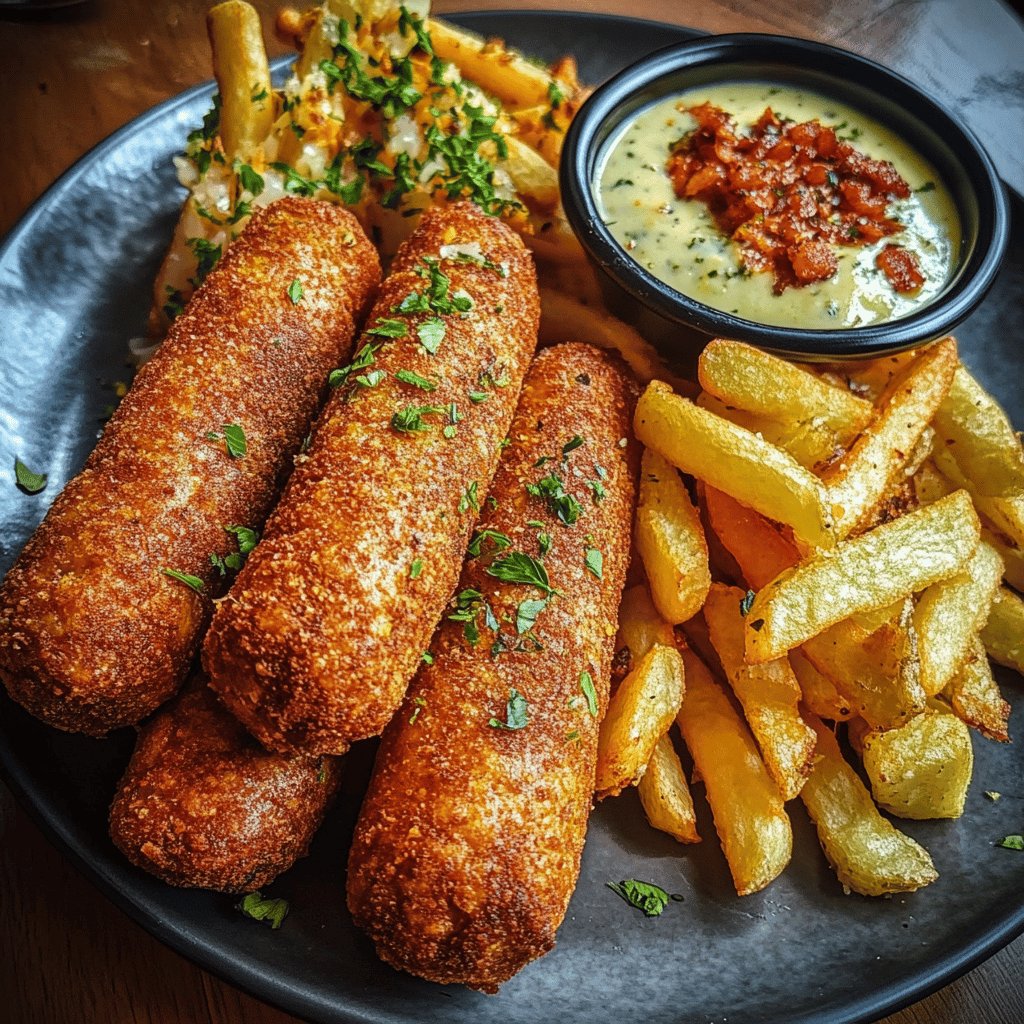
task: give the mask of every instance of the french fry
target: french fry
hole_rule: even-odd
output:
[[[836,539],[847,536],[871,517],[873,509],[884,501],[904,473],[919,441],[939,405],[947,393],[957,366],[956,342],[949,338],[930,347],[895,379],[884,397],[876,418],[862,433],[846,456],[827,469],[823,474],[835,520]]]
[[[634,328],[615,318],[602,309],[580,302],[561,291],[541,286],[540,291],[542,314],[541,318],[540,339],[544,344],[583,339],[599,347],[618,351],[640,382],[646,384],[653,380],[666,381],[678,390],[693,389],[693,385],[671,374],[658,352]]]
[[[1000,498],[1024,497],[1024,451],[1019,438],[1004,411],[962,364],[956,371],[949,392],[935,413],[934,426],[942,442],[951,449],[957,463],[982,496]]]
[[[981,541],[960,573],[929,586],[919,597],[914,612],[914,624],[918,638],[920,654],[920,682],[927,696],[937,695],[961,667],[971,648],[976,634],[984,625],[1003,573],[1003,563],[995,549]]]
[[[998,663],[1011,668],[1024,676],[1024,600],[1005,587],[1001,587],[993,600],[988,620],[980,633],[980,637],[989,656]]]
[[[635,542],[645,568],[655,606],[666,621],[674,624],[684,622],[700,610],[710,586],[708,551],[699,516],[676,469],[655,451],[647,449],[642,458],[635,531]]]
[[[1015,546],[1024,549],[1024,498],[1018,497],[1002,498],[985,496],[979,491],[974,482],[963,471],[957,462],[951,449],[941,445],[933,452],[933,461],[941,473],[956,487],[965,489],[970,493],[979,513]]]
[[[957,573],[963,568],[978,542],[981,529],[968,494],[961,491],[850,540],[842,541],[835,549],[812,558],[781,575],[758,592],[746,620],[746,656],[751,664],[772,660],[853,614],[888,605],[897,599]]]
[[[698,379],[703,388],[726,404],[785,423],[821,425],[832,429],[840,444],[848,442],[868,425],[875,412],[870,402],[817,376],[806,369],[757,348],[735,341],[715,339],[706,346],[698,360]]]
[[[814,732],[802,720],[798,706],[801,696],[800,686],[786,657],[760,665],[748,666],[743,659],[743,618],[740,605],[744,598],[743,591],[716,583],[712,586],[703,610],[711,638],[732,689],[743,708],[747,722],[759,746],[763,760],[785,802],[797,796],[811,768],[815,742]]]
[[[729,405],[707,392],[701,392],[696,401],[697,405],[755,434],[759,434],[764,440],[785,450],[805,468],[810,469],[831,459],[840,448],[840,443],[834,430],[820,423],[786,423]]]
[[[763,889],[783,871],[792,855],[792,830],[781,796],[763,764],[752,736],[724,691],[698,657],[687,649],[682,652],[688,684],[687,698],[676,721],[703,782],[721,844],[738,895],[747,895]]]
[[[777,526],[758,513],[718,489],[705,485],[703,491],[705,507],[712,530],[738,564],[747,583],[756,589],[760,589],[781,573],[799,562],[799,552],[791,540],[782,534]]]
[[[441,59],[456,65],[464,77],[513,108],[550,104],[549,88],[554,80],[548,71],[532,63],[520,54],[475,35],[446,21],[430,18],[427,26],[435,53]]]
[[[838,384],[844,383],[858,395],[876,403],[890,386],[892,382],[919,354],[915,349],[902,352],[884,356],[871,360],[857,360],[844,363],[838,366],[835,373],[826,376],[835,376]]]
[[[975,638],[967,659],[956,674],[949,682],[944,692],[956,715],[987,738],[1000,742],[1009,742],[1008,725],[1010,706],[1003,698],[992,672],[984,646],[979,639]]]
[[[957,818],[962,815],[973,770],[973,751],[968,727],[959,718],[949,713],[930,708],[893,730],[850,729],[851,742],[861,755],[874,799],[881,808],[896,816],[917,820]]]
[[[794,650],[789,653],[790,664],[799,684],[803,703],[808,709],[820,717],[835,721],[844,721],[850,719],[852,712],[849,706],[850,702],[841,694],[831,679],[817,669],[801,650]]]
[[[274,105],[268,64],[259,16],[253,7],[241,0],[226,0],[208,10],[207,23],[215,74],[221,99],[220,138],[229,161],[236,158],[246,161],[269,134],[274,120]]]
[[[696,406],[693,402],[674,394],[667,385],[654,380],[639,400],[634,420],[637,437],[677,467],[760,512],[793,527],[794,531],[809,543],[819,547],[831,547],[834,542],[828,501],[822,482],[786,453],[753,434]]]
[[[667,731],[683,700],[684,686],[683,663],[675,647],[656,645],[641,659],[621,683],[611,699],[599,733],[595,790],[599,799],[617,794],[640,780],[658,741]]]
[[[656,610],[647,586],[639,584],[624,591],[620,605],[616,648],[629,648],[632,665],[638,663],[656,643],[672,648],[676,642],[672,626],[663,619]]]
[[[1024,551],[1006,541],[1003,537],[986,526],[982,519],[981,539],[996,551],[1003,563],[1004,580],[1018,591],[1024,591]]]
[[[508,135],[504,139],[506,146],[506,157],[496,159],[496,164],[509,175],[518,193],[525,198],[531,207],[550,212],[556,209],[560,198],[557,171],[536,152],[514,136]]]
[[[689,844],[700,842],[701,838],[697,831],[693,800],[678,755],[667,732],[657,742],[646,769],[637,786],[639,796],[647,818],[652,827],[671,835],[680,842]]]
[[[866,896],[913,891],[934,881],[938,876],[929,854],[910,837],[900,832],[880,814],[856,772],[843,758],[834,735],[816,717],[808,714],[808,722],[817,733],[817,758],[800,795],[815,826],[824,852],[843,887]]]

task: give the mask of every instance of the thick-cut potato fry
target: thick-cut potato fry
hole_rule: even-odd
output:
[[[1024,599],[1002,586],[993,600],[988,620],[980,633],[980,637],[989,656],[998,663],[1013,669],[1024,676]]]
[[[699,611],[707,595],[711,580],[707,546],[699,516],[675,467],[653,450],[646,449],[642,459],[634,539],[645,568],[653,600],[662,618],[673,624],[683,623]]]
[[[678,756],[668,732],[658,740],[643,776],[636,787],[648,821],[653,827],[669,834],[682,843],[696,843],[702,841],[697,831],[694,807],[691,794]]]
[[[479,37],[446,21],[430,18],[427,26],[435,53],[440,59],[455,64],[465,78],[475,83],[507,105],[514,107],[527,107],[545,104],[550,106],[549,88],[554,80],[547,70],[532,63],[521,54]]]
[[[671,647],[675,644],[674,629],[657,612],[647,586],[639,584],[624,591],[620,605],[616,649],[628,648],[630,655],[630,669],[640,661],[656,643]]]
[[[881,808],[896,816],[918,820],[958,817],[962,815],[973,770],[973,751],[968,727],[957,716],[933,708],[929,708],[900,727],[890,730],[872,730],[866,727],[849,729],[851,742],[861,755],[874,799]]]
[[[817,759],[800,795],[816,828],[824,852],[843,887],[865,895],[879,895],[914,891],[939,877],[930,856],[916,841],[899,831],[879,813],[867,789],[853,768],[844,760],[834,735],[814,716],[808,714],[808,721],[818,734]]]
[[[703,489],[704,503],[711,529],[736,561],[747,583],[755,589],[760,589],[781,573],[799,562],[799,552],[791,540],[782,534],[777,526],[758,513],[721,491],[706,485]]]
[[[676,721],[703,782],[718,834],[738,895],[747,895],[763,889],[782,872],[792,855],[792,829],[781,797],[761,759],[755,741],[721,686],[714,680],[704,663],[689,650],[682,650],[689,692]]]
[[[1017,547],[1010,544],[999,534],[986,527],[983,519],[981,535],[983,541],[994,549],[1002,560],[1004,580],[1018,591],[1024,591],[1024,551]]]
[[[855,360],[836,365],[826,376],[836,378],[837,385],[844,382],[851,390],[870,401],[875,402],[884,394],[894,380],[917,356],[918,350],[909,350],[871,360]]]
[[[684,687],[683,664],[680,656],[674,648],[656,645],[638,662],[633,670],[620,684],[611,699],[599,733],[595,790],[599,799],[619,793],[623,789],[640,781],[658,740],[666,733],[683,700]]]
[[[847,536],[871,517],[873,509],[882,503],[903,476],[918,443],[936,410],[948,391],[957,365],[956,343],[951,337],[930,347],[891,383],[875,420],[864,430],[847,455],[832,466],[822,475],[829,492],[837,539]]]
[[[727,404],[708,392],[701,392],[696,401],[697,405],[755,434],[759,434],[763,439],[785,450],[805,468],[810,469],[831,459],[841,447],[835,431],[825,425],[816,423],[786,423]]]
[[[852,712],[849,706],[850,702],[843,696],[830,678],[818,670],[800,649],[789,652],[789,661],[800,687],[803,703],[809,710],[823,718],[835,721],[844,721],[850,719]]]
[[[543,157],[514,136],[506,135],[504,139],[506,146],[506,157],[497,159],[496,165],[508,173],[518,193],[533,207],[552,212],[558,205],[560,196],[557,172]]]
[[[975,637],[968,657],[956,675],[951,679],[944,692],[956,715],[987,738],[1001,742],[1009,742],[1008,723],[1011,707],[1003,698],[992,672],[984,646],[979,639]]]
[[[881,607],[961,571],[979,541],[980,526],[968,494],[961,491],[841,544],[787,571],[759,591],[746,620],[746,652],[749,663],[769,661],[822,632],[827,627],[855,613]]]
[[[820,480],[797,463],[791,456],[748,431],[696,406],[693,402],[674,394],[667,385],[654,380],[639,400],[635,416],[635,432],[640,440],[682,470],[729,494],[746,505],[789,525],[806,541],[818,547],[831,547],[834,542],[828,498]]]
[[[671,374],[657,350],[632,327],[612,316],[603,309],[579,301],[562,291],[542,287],[540,291],[542,312],[540,331],[541,344],[554,344],[583,338],[599,347],[618,351],[640,382],[646,384],[653,380],[665,381],[678,391],[691,394],[695,389],[693,384]]]
[[[850,619],[836,624],[803,644],[800,651],[822,675],[831,680],[851,710],[877,728],[895,728],[924,709],[926,698],[913,667],[916,651],[912,635],[906,623],[887,624],[870,634]]]
[[[1005,412],[962,364],[957,368],[950,390],[934,415],[934,426],[940,438],[952,451],[957,463],[974,485],[980,495],[1001,498],[1024,497],[1024,449]]]
[[[928,587],[919,597],[914,612],[914,624],[919,643],[921,684],[927,696],[936,696],[956,673],[967,657],[976,634],[984,626],[1003,573],[1003,563],[994,549],[984,542],[980,542],[961,572]]]
[[[797,796],[811,767],[815,743],[814,733],[803,721],[798,707],[802,690],[786,657],[753,667],[744,663],[743,619],[740,604],[744,597],[741,590],[716,583],[712,586],[703,610],[712,641],[733,691],[743,708],[747,722],[758,743],[764,763],[786,801]]]
[[[997,531],[1002,534],[1017,547],[1024,549],[1024,497],[1011,497],[1007,498],[989,497],[982,494],[956,461],[952,450],[941,445],[933,452],[933,461],[941,473],[956,487],[965,489],[970,493],[980,515],[990,522]]]
[[[698,361],[698,379],[705,390],[729,405],[786,423],[797,424],[819,424],[832,428],[841,443],[848,442],[868,425],[875,412],[870,402],[817,376],[808,370],[757,348],[736,341],[714,339],[705,347]]]
[[[229,161],[236,158],[246,161],[269,134],[274,120],[274,106],[268,63],[259,15],[251,5],[240,0],[226,0],[207,11],[207,25],[215,74],[221,99],[220,134],[222,144]]]

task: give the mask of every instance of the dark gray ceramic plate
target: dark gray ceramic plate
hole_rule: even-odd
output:
[[[705,844],[686,849],[648,827],[633,793],[603,805],[594,813],[581,878],[554,951],[512,980],[496,998],[427,984],[386,968],[350,922],[343,899],[345,854],[372,750],[353,752],[343,797],[306,858],[268,890],[291,901],[291,914],[278,932],[240,916],[229,897],[170,889],[122,861],[106,837],[106,809],[133,742],[130,730],[102,742],[53,732],[3,698],[0,710],[0,757],[7,780],[45,829],[123,909],[175,949],[270,1002],[317,1022],[601,1022],[846,1022],[871,1019],[920,997],[970,967],[1024,930],[1024,855],[992,847],[992,841],[1024,825],[1024,763],[1018,751],[976,740],[976,773],[965,816],[957,823],[907,823],[904,827],[930,849],[942,878],[920,894],[881,901],[842,895],[798,801],[791,806],[796,836],[794,863],[766,892],[740,900],[735,896],[705,807],[700,822]],[[112,382],[130,376],[125,364],[127,339],[143,331],[151,283],[181,203],[170,159],[208,105],[211,87],[200,87],[156,108],[101,144],[55,185],[12,233],[0,253],[0,573],[5,571],[65,481],[79,469],[94,443],[105,406],[113,401]],[[649,50],[694,34],[655,23],[574,14],[493,13],[458,18],[480,32],[501,34],[526,51],[549,59],[569,50],[579,57],[583,79],[596,83]],[[963,354],[987,385],[1023,423],[1024,403],[1019,388],[1024,362],[1015,334],[1024,302],[1024,204],[1013,198],[1015,228],[1006,268],[980,311],[962,328]],[[604,883],[630,877],[653,881],[686,898],[650,921],[626,906]],[[15,490],[12,467],[15,454],[50,477],[46,490],[32,498]],[[985,789],[1006,794],[997,804],[983,798]],[[1018,710],[1012,723],[1020,733],[1024,717]],[[1015,678],[1009,696],[1022,698]]]

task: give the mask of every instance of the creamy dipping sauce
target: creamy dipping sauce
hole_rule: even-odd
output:
[[[641,110],[609,144],[597,176],[599,209],[611,233],[641,266],[673,288],[714,308],[760,323],[809,329],[852,328],[899,318],[919,308],[941,293],[954,271],[962,239],[954,201],[932,165],[883,125],[857,110],[821,94],[766,82],[714,83],[675,94]],[[869,158],[890,161],[912,189],[908,198],[892,200],[886,213],[904,226],[899,232],[865,246],[836,246],[838,269],[831,278],[774,293],[772,273],[745,270],[736,244],[720,230],[704,201],[678,198],[666,168],[672,146],[697,124],[685,108],[709,102],[730,112],[744,133],[770,106],[779,117],[799,122],[818,120]],[[894,243],[914,253],[925,283],[914,292],[898,292],[875,261],[880,250]]]

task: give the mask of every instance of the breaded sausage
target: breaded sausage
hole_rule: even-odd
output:
[[[246,229],[211,272],[150,362],[143,367],[83,469],[65,488],[7,576],[0,591],[0,675],[12,697],[51,726],[97,735],[140,720],[178,690],[194,654],[220,577],[210,557],[239,552],[227,526],[259,527],[279,486],[281,473],[308,431],[331,370],[349,357],[357,322],[380,281],[379,259],[352,215],[333,205],[289,198],[256,213]],[[166,571],[195,577],[200,591]]]
[[[192,686],[144,725],[110,811],[110,834],[116,846],[134,864],[173,885],[244,893],[266,885],[306,853],[340,780],[340,760],[328,757],[279,755],[266,752],[222,706],[203,680]]]
[[[399,251],[367,324],[360,354],[317,423],[308,455],[298,465],[259,545],[215,615],[203,651],[205,669],[224,703],[269,749],[341,754],[353,740],[379,734],[395,711],[456,582],[468,537],[492,476],[537,335],[539,306],[533,261],[518,237],[498,220],[465,203],[430,212]]]
[[[347,902],[357,924],[369,933],[384,961],[434,982],[465,984],[489,993],[553,945],[577,878],[594,785],[598,727],[606,708],[619,602],[628,562],[637,458],[629,437],[636,389],[619,359],[580,343],[545,349],[531,366],[491,496],[474,538],[454,602],[431,647],[432,660],[420,671],[382,741],[350,850]],[[546,587],[509,580],[546,580]]]

